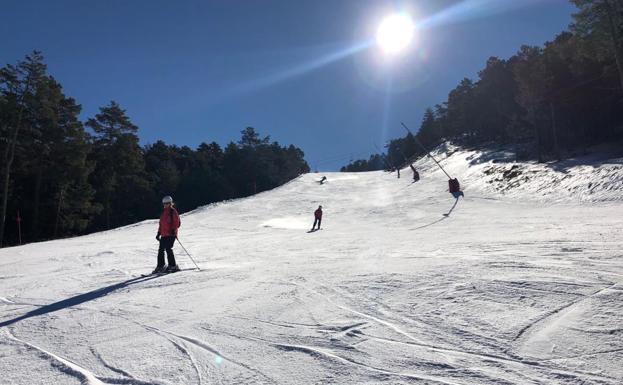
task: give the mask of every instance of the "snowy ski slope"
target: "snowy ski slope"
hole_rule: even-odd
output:
[[[417,163],[423,180],[410,186],[411,171],[403,169],[401,180],[389,173],[327,173],[328,183],[319,186],[320,174],[306,174],[277,189],[243,199],[200,208],[183,216],[179,237],[203,270],[196,272],[178,244],[175,248],[183,272],[159,277],[139,277],[155,266],[157,222],[152,220],[97,234],[0,250],[0,384],[173,384],[623,384],[623,200],[623,173],[620,160],[584,165],[507,164],[503,153],[484,154],[450,149],[451,155],[437,153],[444,167],[462,181],[467,197],[457,202],[447,193],[447,178],[426,158]],[[323,230],[308,234],[318,203],[324,207]]]

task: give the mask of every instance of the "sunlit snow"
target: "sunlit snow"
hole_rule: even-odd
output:
[[[484,153],[447,147],[434,154],[448,172],[461,180],[466,197],[456,202],[447,191],[447,179],[432,161],[423,158],[416,164],[422,179],[412,185],[409,167],[402,170],[401,180],[386,172],[306,174],[278,188],[252,197],[203,207],[182,216],[180,238],[202,269],[199,273],[178,245],[174,248],[184,271],[159,277],[140,277],[155,266],[157,222],[152,220],[97,234],[0,250],[0,384],[187,384],[621,384],[623,380],[623,200],[623,159],[590,159],[554,164],[514,163],[511,154],[501,151]],[[324,207],[322,230],[308,234],[318,204]],[[328,180],[322,186],[317,182],[323,174]]]

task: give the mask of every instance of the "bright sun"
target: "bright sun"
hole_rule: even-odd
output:
[[[406,14],[401,13],[388,16],[381,23],[378,28],[376,36],[377,42],[383,51],[389,54],[395,54],[407,47],[413,38],[415,30],[414,24],[411,18]]]

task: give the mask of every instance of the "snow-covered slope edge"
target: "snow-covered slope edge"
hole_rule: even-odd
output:
[[[495,196],[547,202],[603,202],[623,200],[623,158],[610,158],[605,154],[594,154],[561,161],[544,163],[514,161],[515,155],[507,149],[489,150],[467,150],[451,144],[443,144],[430,152],[450,174],[459,179],[465,192]],[[430,159],[424,158],[416,163],[423,169],[432,172],[432,177],[441,177],[441,172]],[[404,172],[409,172],[407,167]]]

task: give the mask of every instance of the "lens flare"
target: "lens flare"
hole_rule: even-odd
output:
[[[463,22],[475,19],[488,17],[527,7],[534,6],[542,2],[544,0],[464,0],[458,2],[423,20],[418,21],[418,29],[424,29],[431,28]]]
[[[281,71],[247,82],[238,85],[232,88],[231,93],[238,94],[268,87],[291,79],[297,77],[302,76],[325,67],[334,63],[345,59],[365,50],[374,44],[372,38],[367,41],[360,41],[311,59],[307,62],[295,64],[285,68]]]
[[[413,22],[409,15],[402,13],[388,16],[382,21],[377,30],[376,39],[378,44],[384,52],[391,54],[395,54],[404,50],[410,43],[414,37],[415,27]]]

